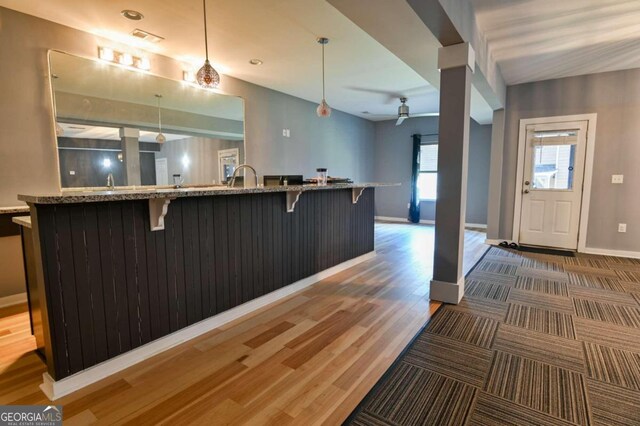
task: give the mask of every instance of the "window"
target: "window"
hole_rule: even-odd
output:
[[[420,156],[420,171],[418,179],[418,190],[420,200],[435,200],[437,196],[437,170],[438,148],[437,144],[432,143],[430,144],[421,145]]]

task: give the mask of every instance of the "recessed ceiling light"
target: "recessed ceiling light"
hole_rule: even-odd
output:
[[[133,10],[122,10],[121,13],[122,16],[130,20],[138,21],[144,18],[144,17],[140,12]]]
[[[255,65],[262,65],[263,63],[263,61],[259,59],[251,59],[249,62],[250,64]]]

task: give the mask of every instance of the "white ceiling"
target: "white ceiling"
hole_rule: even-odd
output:
[[[372,120],[388,119],[396,116],[401,94],[408,97],[412,113],[438,112],[439,93],[413,70],[324,0],[208,0],[209,57],[221,73],[315,102],[321,99],[321,50],[316,41],[317,36],[327,36],[331,42],[326,46],[327,82],[327,101],[333,108]],[[59,0],[53,1],[31,0],[0,0],[0,5],[121,42],[134,43],[127,34],[137,27],[166,38],[158,44],[141,43],[134,39],[139,47],[194,64],[200,64],[205,56],[201,0],[170,1],[146,0]],[[134,9],[144,14],[145,18],[137,22],[125,19],[119,14],[122,9]],[[249,65],[248,60],[258,58],[265,62],[260,66]]]
[[[490,53],[497,62],[507,84],[511,84],[640,67],[640,1],[636,0],[465,0],[471,2],[475,10],[478,26],[487,40]]]
[[[119,133],[119,128],[105,127],[63,123],[58,123],[63,130],[62,137],[88,139],[117,140],[121,140]],[[139,141],[144,142],[156,142],[157,132],[144,131],[140,131]],[[191,137],[191,136],[163,132],[164,135],[167,141],[179,140]]]

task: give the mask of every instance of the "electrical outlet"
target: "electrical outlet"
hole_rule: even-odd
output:
[[[612,180],[610,181],[614,184],[622,184],[623,182],[623,175],[612,175]]]
[[[69,173],[69,174],[73,176],[77,173],[73,170],[70,170]]]
[[[618,232],[621,233],[625,233],[627,225],[623,223],[619,223],[618,226]]]

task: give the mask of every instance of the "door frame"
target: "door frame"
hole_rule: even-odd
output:
[[[512,240],[519,244],[522,203],[522,182],[524,173],[524,169],[526,138],[526,126],[534,124],[541,124],[582,121],[587,121],[587,132],[584,174],[582,192],[582,199],[579,219],[578,238],[578,252],[584,252],[586,248],[586,238],[588,226],[588,222],[590,199],[592,183],[596,135],[597,113],[521,119],[519,125],[518,149],[513,221]]]

